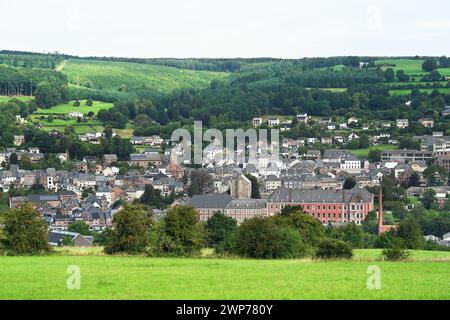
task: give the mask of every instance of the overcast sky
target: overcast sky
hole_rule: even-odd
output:
[[[296,58],[318,56],[355,55],[450,55],[450,0],[375,0],[371,1],[357,0],[220,0],[128,0],[124,1],[108,0],[0,0],[0,49],[46,52],[57,51],[70,54],[108,56],[143,57],[274,57]]]

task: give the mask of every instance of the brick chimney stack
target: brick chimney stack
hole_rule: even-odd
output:
[[[378,232],[379,236],[382,232],[383,234],[383,215],[382,198],[382,188],[380,185],[379,194],[379,204],[378,221]]]

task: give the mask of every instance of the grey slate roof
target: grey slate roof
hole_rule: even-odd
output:
[[[291,202],[302,203],[351,203],[368,202],[372,200],[373,194],[369,193],[366,189],[362,189],[356,187],[350,190],[301,190],[289,189],[281,187],[272,194],[269,199],[270,202],[288,202],[291,198]]]
[[[225,208],[228,203],[233,199],[230,195],[196,195],[189,199],[186,204],[189,205],[193,206],[195,208],[216,208],[221,209]]]

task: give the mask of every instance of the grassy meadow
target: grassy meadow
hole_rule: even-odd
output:
[[[21,101],[30,101],[35,98],[34,97],[26,96],[0,96],[0,103],[2,103],[7,102],[13,99],[17,99]]]
[[[364,149],[361,149],[349,150],[352,154],[358,157],[367,157],[371,149],[372,150],[382,150],[380,151],[387,150],[394,150],[398,148],[396,145],[386,144],[381,144],[383,145],[378,145],[369,147]]]
[[[207,258],[150,258],[142,256],[104,256],[98,248],[72,248],[60,250],[51,256],[37,257],[0,257],[0,299],[384,299],[450,299],[450,252],[432,252],[416,251],[409,262],[385,262],[379,260],[380,250],[355,250],[353,261],[278,260],[227,259]],[[81,285],[80,290],[70,290],[65,286],[68,277],[67,268],[72,265],[80,267]],[[369,275],[367,270],[369,266],[378,266],[381,271],[381,290],[369,290],[366,285]]]
[[[396,66],[391,68],[393,68],[395,72],[399,70],[404,70],[408,74],[412,76],[423,76],[428,73],[422,69],[422,65],[425,60],[405,59],[389,59],[387,60],[376,60],[375,63],[377,65],[383,65],[382,69],[388,68],[388,65],[394,65]],[[438,70],[441,75],[450,76],[450,68],[439,68]]]
[[[74,106],[74,101],[70,101],[69,103],[61,104],[50,108],[44,109],[39,108],[35,113],[38,114],[67,114],[73,111],[77,111],[82,113],[86,115],[91,111],[93,111],[95,115],[102,109],[109,109],[113,107],[114,104],[100,101],[94,101],[92,106],[86,106],[86,100],[80,100],[80,106]]]
[[[435,90],[437,90],[442,93],[445,94],[450,94],[450,87],[446,87],[448,88],[435,88],[419,89],[420,92],[430,94],[428,93],[432,93]],[[395,89],[389,91],[390,95],[410,95],[412,91],[411,89]]]
[[[90,119],[86,121],[79,122],[74,118],[70,118],[60,119],[59,116],[64,116],[73,111],[78,111],[84,114],[85,116],[91,111],[96,115],[101,109],[109,109],[113,107],[114,104],[95,100],[92,106],[86,106],[86,100],[80,100],[80,106],[73,106],[74,101],[70,101],[69,103],[62,104],[46,109],[39,108],[31,117],[33,122],[38,123],[42,126],[42,130],[47,131],[56,130],[62,132],[68,126],[73,126],[76,133],[81,134],[99,132],[103,132],[104,128],[103,123],[95,118]],[[54,119],[51,121],[47,120],[49,115],[53,115]],[[44,119],[40,118],[44,117]]]
[[[138,89],[144,87],[151,89],[157,92],[168,93],[178,89],[187,88],[201,88],[209,86],[212,80],[225,78],[229,74],[222,72],[216,72],[189,70],[155,65],[123,62],[80,60],[68,60],[65,64],[61,66],[61,72],[67,75],[70,83],[75,85],[97,89],[118,90],[122,85],[126,85],[130,89]]]

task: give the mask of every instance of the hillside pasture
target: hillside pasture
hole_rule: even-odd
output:
[[[408,74],[412,76],[424,76],[429,73],[422,69],[422,65],[425,60],[417,59],[419,60],[411,59],[390,59],[386,60],[376,60],[374,64],[382,66],[382,69],[385,70],[391,66],[395,72],[399,70],[404,70]],[[450,68],[439,68],[438,71],[441,75],[450,76]]]
[[[450,252],[414,252],[412,260],[405,262],[386,262],[379,259],[380,250],[355,250],[355,256],[352,261],[340,260],[324,261],[307,259],[303,260],[270,260],[195,258],[150,258],[143,256],[106,256],[97,251],[81,250],[77,253],[59,252],[51,256],[35,257],[0,257],[0,299],[195,299],[395,299],[450,299]],[[69,266],[80,267],[80,289],[68,289],[66,284],[69,276],[68,270]],[[371,275],[370,268],[379,268],[381,277],[381,288],[377,290],[367,289],[367,280]]]
[[[144,88],[163,93],[168,93],[178,89],[189,88],[203,88],[208,87],[211,81],[223,79],[227,77],[229,73],[221,72],[212,72],[181,69],[156,65],[122,62],[83,60],[68,60],[61,68],[61,72],[67,75],[70,83],[80,86],[95,89],[118,90],[125,84],[127,90],[134,90]]]
[[[368,154],[369,154],[370,150],[382,150],[380,151],[387,150],[395,150],[399,148],[395,145],[387,144],[382,144],[384,145],[379,145],[373,146],[363,149],[348,150],[357,157],[367,158]]]
[[[86,116],[91,110],[96,115],[99,111],[105,109],[109,109],[113,107],[112,103],[103,102],[99,101],[94,101],[92,106],[86,106],[86,100],[80,100],[80,106],[75,106],[73,105],[75,101],[71,101],[68,103],[62,104],[49,108],[44,109],[40,108],[34,114],[44,114],[48,115],[50,114],[59,115],[63,115],[68,114],[73,111],[77,111],[82,113]]]
[[[15,99],[26,102],[30,101],[34,99],[34,97],[28,96],[0,96],[0,103],[9,102],[11,100]]]

